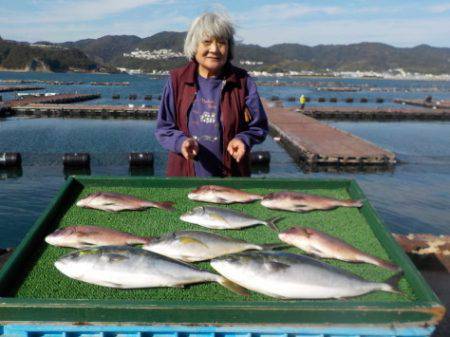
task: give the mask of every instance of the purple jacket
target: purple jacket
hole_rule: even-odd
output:
[[[169,78],[164,88],[157,121],[157,127],[155,133],[157,139],[166,150],[176,153],[180,153],[181,145],[187,137],[177,126],[176,121],[176,111],[174,99],[174,89],[172,86],[173,79]],[[254,81],[249,77],[247,77],[247,84],[245,102],[252,119],[248,122],[247,129],[235,135],[236,138],[240,138],[246,145],[249,151],[254,144],[261,143],[266,137],[268,130],[268,123],[267,118],[259,97]],[[202,172],[197,172],[203,175],[209,175]],[[226,148],[222,150],[226,151]]]

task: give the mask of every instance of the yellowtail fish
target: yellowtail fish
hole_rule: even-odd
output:
[[[393,271],[399,271],[400,269],[397,265],[368,254],[335,237],[329,235],[321,231],[310,228],[294,227],[278,234],[280,240],[299,248],[308,254],[312,254],[318,257],[336,259],[349,262],[368,263]]]
[[[244,191],[232,188],[223,186],[211,185],[206,185],[198,188],[192,191],[188,194],[188,198],[192,200],[199,201],[222,204],[241,203],[247,203],[252,202],[256,200],[260,200],[264,197],[258,194],[254,194],[248,193]]]
[[[68,226],[70,227],[61,228],[46,236],[45,241],[50,244],[55,246],[75,248],[88,248],[94,246],[121,245],[129,245],[144,244],[148,243],[151,239],[103,227],[93,226]]]
[[[128,246],[104,246],[97,248],[72,252],[58,259],[54,264],[59,271],[69,277],[81,281],[106,287],[127,289],[161,287],[181,287],[191,284],[207,282],[216,282],[239,294],[244,295],[249,294],[246,290],[221,276],[207,271],[203,271],[192,265],[179,261],[145,250]]]
[[[116,212],[126,210],[140,210],[152,207],[171,211],[175,209],[173,207],[174,202],[156,202],[143,200],[133,196],[109,192],[99,192],[91,194],[85,198],[80,200],[75,204],[80,207],[97,209],[112,212]]]
[[[247,250],[258,250],[280,248],[285,246],[278,244],[270,244],[260,245],[212,233],[200,231],[176,231],[178,232],[168,233],[160,237],[153,239],[142,247],[143,249],[155,252],[159,254],[167,256],[171,258],[187,262],[195,262],[207,260],[220,256],[239,252]]]
[[[274,230],[279,231],[275,224],[281,218],[275,217],[264,221],[243,213],[229,209],[219,207],[207,206],[199,206],[194,208],[190,211],[180,216],[180,220],[195,224],[212,229],[240,229],[261,224],[265,225]]]
[[[260,204],[268,208],[298,212],[305,212],[315,210],[328,210],[336,208],[340,206],[343,207],[362,207],[363,204],[361,200],[342,200],[314,195],[297,192],[284,191],[267,194],[262,200]]]
[[[216,258],[211,261],[211,266],[224,277],[245,288],[271,297],[283,299],[326,299],[333,298],[337,299],[358,296],[374,291],[381,291],[398,293],[396,286],[403,274],[396,274],[385,282],[371,282],[347,271],[327,264],[311,257],[284,252],[262,251],[249,251]]]

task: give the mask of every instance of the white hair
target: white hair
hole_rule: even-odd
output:
[[[229,48],[227,60],[229,61],[233,59],[234,45],[234,39],[235,29],[233,24],[226,14],[222,14],[206,12],[195,19],[192,23],[187,34],[184,45],[184,55],[190,60],[194,59],[200,42],[206,38],[214,38],[223,39],[228,41]]]

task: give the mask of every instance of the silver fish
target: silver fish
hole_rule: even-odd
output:
[[[311,228],[294,227],[278,234],[280,240],[299,248],[308,253],[323,258],[327,258],[336,259],[349,262],[363,262],[372,264],[394,271],[399,271],[400,269],[397,265],[368,254],[335,237],[329,235],[321,231]]]
[[[194,266],[151,252],[128,246],[102,246],[94,249],[82,250],[70,253],[60,258],[55,262],[55,266],[60,272],[69,277],[77,280],[106,287],[126,289],[160,287],[183,287],[184,285],[207,282],[216,282],[239,294],[248,294],[245,290],[219,275],[198,269]]]
[[[246,214],[232,210],[218,207],[208,206],[199,206],[194,208],[190,211],[180,216],[180,220],[187,222],[196,224],[211,229],[239,229],[256,225],[261,224],[265,225],[274,230],[279,231],[275,224],[281,218],[273,218],[263,221]]]
[[[259,250],[276,248],[283,245],[277,244],[259,245],[236,239],[212,233],[200,231],[176,231],[178,232],[169,233],[154,239],[141,248],[175,259],[187,262],[194,262],[208,260],[220,256],[240,252],[247,250]]]
[[[254,194],[248,193],[244,191],[232,188],[223,186],[211,185],[204,185],[192,191],[188,194],[188,198],[192,200],[223,204],[240,203],[248,203],[256,200],[260,200],[264,197],[258,194]]]
[[[68,226],[70,227],[61,228],[46,236],[45,241],[50,244],[55,246],[75,248],[88,248],[94,246],[119,245],[126,245],[145,244],[149,242],[152,238],[147,238],[107,228],[95,226]]]
[[[268,208],[299,212],[305,212],[313,210],[329,210],[340,206],[345,207],[362,207],[363,204],[361,200],[342,200],[314,195],[297,192],[285,191],[267,194],[262,200],[260,204]]]
[[[313,299],[344,298],[362,295],[374,291],[383,291],[397,293],[396,284],[401,279],[401,274],[397,274],[384,283],[371,282],[344,270],[327,264],[310,257],[284,252],[269,252],[265,251],[259,252],[250,251],[217,258],[211,261],[211,265],[215,270],[228,279],[246,288],[275,298],[286,299]]]
[[[113,212],[128,210],[140,210],[151,207],[167,210],[173,210],[173,202],[156,202],[139,199],[133,196],[109,192],[98,192],[91,194],[85,198],[78,201],[76,205],[80,207],[90,208]]]

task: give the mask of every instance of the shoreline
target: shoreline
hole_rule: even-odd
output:
[[[450,82],[450,74],[439,74],[441,75],[423,74],[399,75],[400,76],[391,75],[381,76],[341,74],[293,74],[288,72],[284,73],[270,73],[255,71],[248,71],[251,76],[256,77],[265,77],[281,79],[286,78],[313,78],[336,79],[376,80],[385,80],[418,81],[431,81],[429,82],[437,81]],[[27,73],[60,74],[76,74],[109,75],[115,75],[124,74],[132,76],[160,76],[162,77],[167,76],[168,71],[161,71],[160,73],[144,72],[137,74],[130,73],[126,71],[120,72],[81,71],[70,71],[58,72],[41,70],[37,71],[22,69],[12,69],[0,68],[0,73],[10,72],[17,73]],[[356,74],[359,71],[355,71]]]

